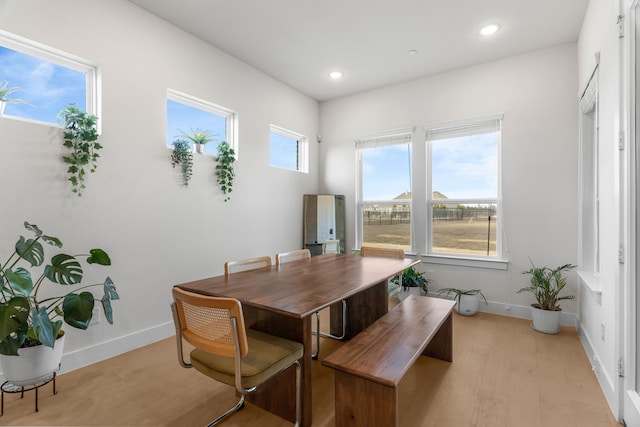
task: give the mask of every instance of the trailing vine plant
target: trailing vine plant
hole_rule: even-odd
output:
[[[217,160],[216,171],[217,183],[224,195],[224,202],[228,201],[230,198],[229,193],[232,192],[233,182],[235,175],[233,165],[235,161],[235,151],[226,141],[222,141],[217,148]]]
[[[184,185],[187,186],[192,175],[193,161],[193,153],[189,144],[186,140],[178,138],[172,144],[174,148],[171,157],[172,166],[175,168],[177,165],[181,165],[181,171]]]
[[[72,183],[72,192],[82,197],[82,192],[86,188],[85,183],[86,168],[89,168],[90,173],[94,173],[97,167],[96,163],[99,156],[98,151],[103,148],[97,141],[99,135],[96,127],[97,117],[81,110],[73,104],[71,104],[59,112],[58,116],[64,131],[64,146],[69,148],[71,152],[68,156],[63,156],[64,162],[68,164],[67,173],[71,176],[67,179]]]

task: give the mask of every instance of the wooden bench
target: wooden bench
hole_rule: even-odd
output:
[[[323,365],[335,369],[335,427],[350,426],[398,426],[398,385],[406,372],[420,355],[432,357],[452,362],[452,311],[456,302],[437,298],[417,296],[412,295],[323,360]]]

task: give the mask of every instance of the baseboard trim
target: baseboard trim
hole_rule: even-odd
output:
[[[73,371],[81,368],[139,348],[169,337],[175,335],[175,329],[172,321],[157,326],[111,340],[63,354],[59,374]],[[0,381],[5,382],[4,375],[0,374]]]

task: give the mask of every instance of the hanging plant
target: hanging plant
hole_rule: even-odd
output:
[[[216,170],[217,182],[224,195],[224,202],[228,201],[230,198],[229,194],[232,190],[233,184],[233,180],[235,176],[233,165],[235,161],[235,152],[226,141],[222,141],[217,148],[217,161]]]
[[[172,144],[174,148],[171,157],[172,166],[175,168],[179,164],[181,167],[182,176],[184,185],[187,186],[192,175],[193,161],[193,153],[188,142],[186,140],[177,138]]]
[[[70,164],[66,172],[70,175],[69,180],[72,184],[72,191],[80,197],[85,187],[85,177],[86,173],[85,169],[88,167],[90,172],[94,173],[97,167],[96,161],[99,156],[98,151],[103,148],[97,141],[99,135],[96,128],[97,117],[89,114],[79,109],[75,105],[71,104],[59,112],[58,117],[64,130],[64,146],[70,148],[71,152],[68,156],[63,156],[64,163]]]

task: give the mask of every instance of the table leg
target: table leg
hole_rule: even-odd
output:
[[[387,280],[347,298],[347,316],[346,335],[345,339],[349,339],[356,335],[385,314],[388,310],[388,297]],[[332,333],[337,332],[339,327],[339,333],[342,333],[342,306],[337,304],[331,307],[331,329]]]
[[[302,426],[310,426],[312,419],[312,364],[311,355],[313,351],[311,343],[311,318],[307,316],[301,319],[269,312],[251,307],[243,304],[243,310],[246,326],[258,330],[303,343],[304,347],[304,355],[301,361],[302,373],[301,383],[302,403]],[[248,401],[292,422],[295,422],[295,368],[291,367],[286,372],[276,376],[259,387],[257,391],[247,396]]]

